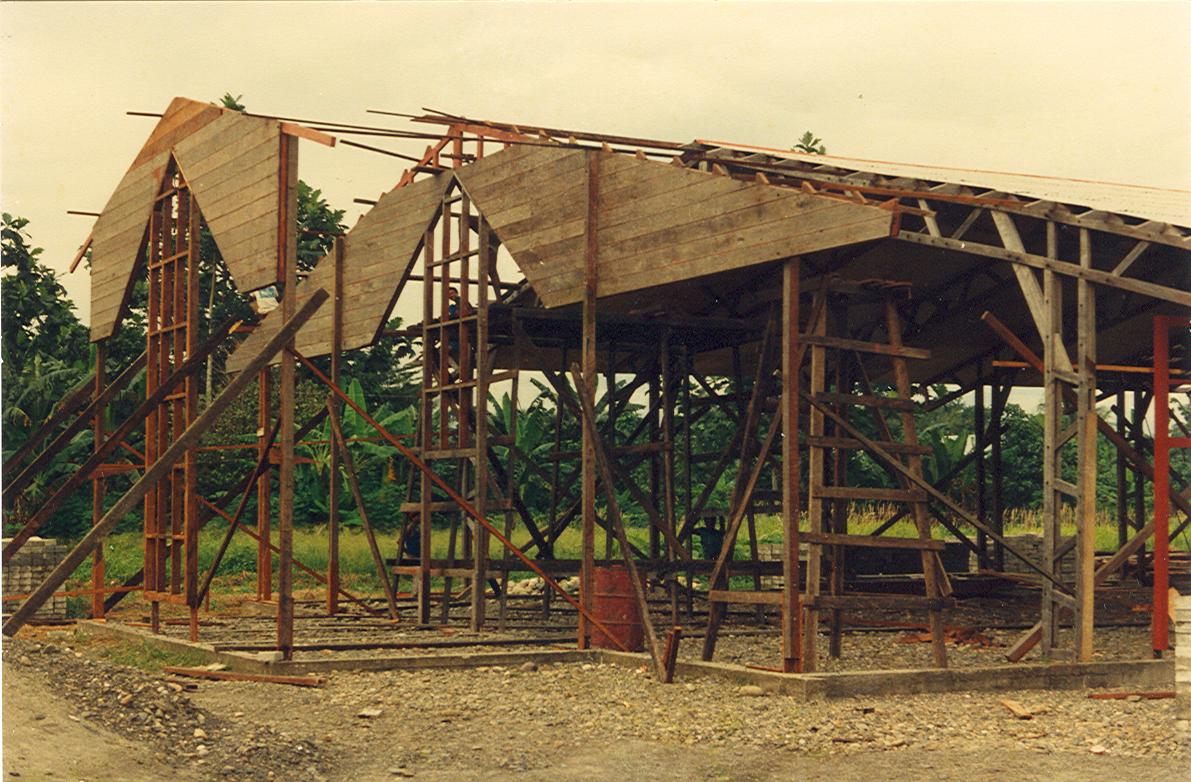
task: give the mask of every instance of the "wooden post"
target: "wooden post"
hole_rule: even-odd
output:
[[[1075,365],[1078,378],[1077,396],[1078,460],[1077,550],[1076,571],[1075,651],[1079,662],[1091,662],[1093,653],[1096,499],[1097,467],[1096,343],[1095,289],[1084,277],[1076,280],[1077,298],[1077,358]],[[1082,227],[1079,232],[1080,266],[1090,270],[1092,253],[1090,231]]]
[[[1046,327],[1043,336],[1043,387],[1044,391],[1043,412],[1043,535],[1042,560],[1039,564],[1045,572],[1054,576],[1056,572],[1054,556],[1058,537],[1061,533],[1060,521],[1061,499],[1057,488],[1061,475],[1059,429],[1061,425],[1062,405],[1058,374],[1060,353],[1063,349],[1062,340],[1062,294],[1061,283],[1054,271],[1043,270],[1043,295]],[[1056,642],[1058,613],[1055,609],[1055,590],[1051,581],[1043,580],[1042,587],[1041,623],[1041,655],[1044,660],[1050,660]],[[1048,257],[1057,257],[1057,239],[1054,224],[1048,221],[1046,229]]]
[[[987,447],[985,405],[985,387],[982,369],[978,364],[973,407],[975,438],[975,457],[976,515],[987,524],[986,501],[986,488],[985,451]],[[987,568],[989,563],[987,537],[983,531],[977,530],[976,541],[979,549],[978,562],[980,568]]]
[[[92,590],[91,617],[97,619],[102,619],[105,613],[104,602],[105,564],[102,544],[95,549],[92,555]],[[94,399],[99,400],[106,380],[105,371],[105,362],[107,350],[107,340],[101,340],[95,343],[94,365]],[[101,472],[97,472],[92,481],[92,527],[96,526],[103,517],[105,494],[105,481]],[[104,438],[104,417],[107,405],[101,403],[96,407],[93,420],[93,450],[98,451]]]
[[[1149,404],[1150,396],[1135,390],[1133,396],[1133,432],[1134,436],[1133,445],[1134,452],[1140,454],[1144,453],[1144,424]],[[1146,477],[1144,470],[1137,464],[1132,464],[1134,483],[1134,523],[1139,530],[1144,526],[1146,515],[1145,487]],[[1139,572],[1145,572],[1146,551],[1144,541],[1137,553],[1137,566]],[[1118,448],[1119,454],[1124,452]]]
[[[548,529],[553,530],[557,524],[561,489],[561,457],[563,430],[563,414],[564,410],[561,398],[556,393],[555,401],[554,440],[551,479],[550,483],[551,491]],[[543,590],[542,601],[542,621],[550,620],[551,590]],[[547,540],[548,545],[540,551],[540,556],[549,559],[554,559],[553,544],[554,537],[550,536]],[[562,362],[565,367],[570,353],[565,345],[562,349]]]
[[[806,594],[813,604],[806,612],[802,656],[802,669],[808,672],[815,671],[817,664],[817,642],[819,611],[813,602],[820,590],[821,566],[821,545],[810,545],[808,549],[806,581]],[[811,448],[809,452],[808,525],[809,531],[815,534],[823,533],[824,500],[818,496],[814,487],[824,485],[824,466],[823,449]],[[812,396],[825,392],[825,374],[826,356],[825,349],[819,345],[811,345],[810,350],[811,357],[810,376],[810,392]],[[813,437],[823,437],[825,430],[824,414],[817,408],[812,408],[809,413],[809,423],[808,434]],[[814,323],[808,325],[808,331],[817,336],[826,335],[827,307],[816,304],[815,311],[817,315]],[[826,291],[820,291],[818,296],[826,296]]]
[[[648,435],[651,443],[661,441],[661,432],[660,421],[661,407],[660,375],[652,372],[652,368],[647,366],[646,370],[650,372],[647,395],[648,403],[647,413],[648,425]],[[661,496],[661,454],[654,452],[649,457],[649,483],[651,496],[656,497]],[[655,524],[650,524],[648,536],[648,550],[651,559],[656,560],[660,558],[660,531]]]
[[[294,354],[295,345],[292,333],[281,358],[280,379],[280,415],[279,524],[278,546],[280,551],[278,585],[277,646],[285,659],[292,659],[294,610],[293,595],[293,553],[295,390],[296,368]],[[281,149],[280,190],[282,200],[279,221],[278,261],[280,276],[284,281],[284,291],[281,301],[281,314],[284,321],[292,318],[295,310],[297,279],[295,218],[297,186],[296,174],[297,160],[297,143],[291,143],[292,137],[282,134],[280,138]]]
[[[926,595],[932,600],[940,597],[947,577],[937,553],[923,549],[921,553]],[[942,669],[947,666],[947,659],[942,615],[940,609],[932,608],[929,613],[928,621],[930,626],[933,664]],[[896,347],[902,347],[902,330],[901,321],[895,305],[891,299],[886,301],[886,327],[890,344]],[[926,502],[913,502],[911,509],[920,540],[929,540],[932,536],[930,519]],[[904,399],[909,399],[911,394],[910,380],[904,359],[896,358],[892,362],[898,395]],[[916,421],[912,411],[907,410],[900,413],[903,435],[907,442],[918,443]],[[922,455],[913,453],[906,456],[906,467],[915,476],[922,478]],[[982,519],[979,528],[983,526]]]
[[[587,199],[585,229],[585,263],[581,350],[582,377],[591,381],[586,387],[587,400],[580,402],[595,407],[595,380],[597,373],[596,327],[598,284],[598,247],[599,172],[600,152],[587,152]],[[581,467],[582,518],[581,569],[580,582],[581,602],[585,612],[590,613],[593,607],[593,577],[596,516],[596,473],[594,437],[599,433],[595,426],[583,428]],[[590,627],[581,614],[578,630],[578,644],[580,648],[588,648],[590,643]]]
[[[339,507],[341,482],[339,449],[331,446],[329,457],[328,518],[327,614],[337,614],[340,579],[339,535],[340,512]],[[330,369],[330,377],[336,385],[340,384],[341,363],[343,339],[343,288],[345,241],[342,237],[335,237],[332,248],[333,275],[332,300],[332,345]],[[333,394],[329,394],[327,400],[333,420],[337,418],[340,404]]]
[[[1115,513],[1117,528],[1117,549],[1122,548],[1128,541],[1129,522],[1128,515],[1128,494],[1126,461],[1123,453],[1117,450],[1115,454]],[[1115,394],[1115,420],[1118,438],[1125,441],[1127,433],[1126,392],[1122,389]]]
[[[1169,398],[1169,349],[1170,323],[1166,317],[1156,316],[1153,320],[1152,350],[1153,354],[1154,410],[1153,511],[1154,540],[1153,557],[1153,595],[1151,603],[1151,646],[1154,659],[1160,659],[1169,647],[1169,620],[1168,616],[1170,483],[1169,448],[1170,413]]]
[[[800,262],[797,257],[786,261],[783,271],[782,386],[782,468],[783,580],[781,612],[783,670],[787,672],[801,672],[802,622],[800,599],[799,527],[800,511],[801,462],[798,442],[800,369],[799,332]]]
[[[434,392],[430,390],[434,377],[434,362],[431,357],[437,353],[442,361],[441,351],[432,340],[432,323],[434,319],[434,231],[428,228],[423,239],[423,354],[422,389],[420,395],[420,413],[418,421],[419,445],[423,451],[430,449],[434,440],[434,431],[432,418],[434,403]],[[418,573],[415,579],[415,588],[417,601],[418,621],[421,625],[428,625],[430,621],[430,563],[431,559],[432,485],[428,475],[424,472],[419,475],[419,494],[420,500],[418,533],[419,547]],[[437,333],[439,342],[445,342],[445,333],[441,329]]]
[[[264,466],[256,484],[257,512],[257,599],[261,601],[272,601],[271,498],[271,471],[269,467],[268,451],[272,446],[266,436],[272,420],[270,397],[271,393],[270,368],[266,366],[259,372],[258,391],[258,418],[257,443],[258,459],[263,460]]]
[[[682,385],[683,417],[683,448],[684,518],[690,518],[693,509],[692,482],[692,446],[693,440],[691,398],[691,376],[693,369],[693,361],[689,346],[684,344],[682,352],[683,380]],[[693,621],[694,603],[694,571],[689,563],[686,576],[685,615],[688,622]],[[678,636],[673,630],[671,636],[674,640],[674,653],[677,654]],[[691,561],[693,557],[693,545],[687,544],[688,551],[692,552]],[[668,675],[673,676],[672,666],[669,666]]]
[[[1009,391],[1008,387],[1002,390],[999,382],[997,386],[999,394],[992,409],[992,433],[990,457],[992,464],[991,491],[993,505],[991,527],[1000,535],[1004,534],[1003,468],[1002,445],[1004,435],[1003,428],[1003,414]],[[998,540],[994,545],[992,563],[993,569],[999,572],[1004,570],[1004,547]]]
[[[591,433],[594,453],[607,501],[608,535],[615,534],[638,607],[648,647],[654,664],[655,674],[662,683],[669,681],[649,609],[645,583],[636,566],[615,494],[615,485],[608,454],[600,441],[592,401],[594,394],[587,379],[580,376],[576,368],[572,367],[571,372],[576,388],[584,430]]]
[[[667,542],[666,560],[671,566],[678,556],[672,542],[676,533],[674,508],[675,502],[673,446],[673,420],[674,394],[672,372],[671,339],[670,329],[666,327],[662,336],[661,363],[661,374],[662,466],[663,500],[665,504],[661,517],[665,526]],[[671,608],[671,625],[678,625],[678,594],[677,571],[671,570],[667,579]]]
[[[478,236],[476,334],[474,345],[476,388],[474,407],[475,429],[475,504],[478,511],[487,517],[490,475],[488,453],[488,403],[491,368],[489,364],[488,343],[489,287],[491,267],[495,260],[491,255],[488,225],[481,219]],[[471,629],[476,632],[483,628],[486,615],[486,588],[490,543],[489,531],[481,525],[475,525],[472,550],[473,569],[471,599]],[[467,254],[470,237],[470,201],[465,195],[460,203],[460,251],[463,256],[461,276],[464,291],[469,287]],[[468,424],[465,420],[460,423],[461,431]],[[464,302],[471,298],[465,293]],[[468,359],[461,356],[461,362]]]
[[[184,456],[181,486],[181,523],[184,540],[184,594],[189,610],[189,638],[192,643],[199,641],[199,601],[197,597],[199,573],[199,533],[200,527],[198,496],[198,451],[192,446]],[[186,234],[185,279],[179,279],[185,312],[180,315],[187,327],[175,332],[175,354],[182,352],[187,356],[194,356],[199,347],[199,267],[201,260],[201,215],[193,190],[187,186],[186,201],[179,203],[180,210],[185,204]],[[183,399],[178,401],[175,414],[187,428],[197,419],[199,403],[199,379],[193,372],[185,381]]]
[[[386,564],[376,539],[373,528],[368,517],[353,458],[348,448],[348,444],[342,430],[336,398],[335,403],[327,401],[333,442],[332,447],[340,451],[345,466],[350,487],[353,497],[379,578],[385,595],[391,619],[397,620],[399,616],[394,589],[390,579]]]

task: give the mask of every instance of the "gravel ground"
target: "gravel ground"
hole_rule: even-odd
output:
[[[847,699],[808,703],[781,696],[751,695],[737,686],[701,679],[668,686],[657,685],[644,671],[599,664],[492,667],[478,670],[334,674],[326,690],[280,690],[263,717],[283,730],[294,731],[316,719],[321,726],[336,726],[318,739],[337,759],[336,778],[378,778],[408,774],[423,780],[546,776],[567,754],[599,746],[627,746],[636,742],[680,757],[687,752],[709,753],[715,763],[736,755],[768,759],[758,773],[764,778],[798,759],[814,759],[825,767],[845,767],[849,757],[877,752],[933,755],[947,768],[958,758],[977,751],[988,764],[1004,754],[1066,756],[1066,767],[1092,769],[1101,757],[1142,761],[1136,768],[1184,768],[1191,759],[1191,747],[1176,742],[1172,701],[1096,701],[1081,692],[1020,692]],[[251,700],[254,685],[230,683],[204,688],[194,698],[216,712]],[[1035,714],[1030,720],[1016,719],[1000,701],[1013,699]],[[370,755],[378,746],[386,748],[383,764]],[[694,777],[736,779],[729,762],[722,777]]]
[[[824,632],[819,635],[819,671],[828,672],[892,669],[927,668],[932,666],[930,637],[916,629],[883,632],[845,632],[841,638],[841,657],[833,660],[828,653],[829,636]],[[983,630],[973,637],[950,637],[947,646],[949,667],[955,668],[1006,665],[1005,652],[1023,631],[1015,630]],[[734,634],[731,628],[720,633],[714,660],[721,662],[775,666],[780,663],[780,641],[776,631],[767,635]],[[1151,655],[1147,628],[1097,628],[1094,657],[1098,660],[1150,659]],[[680,646],[680,658],[699,659],[702,641],[694,639]],[[1070,631],[1060,631],[1060,643],[1071,649]],[[1036,648],[1025,658],[1025,662],[1038,661],[1039,654]]]
[[[70,719],[97,723],[120,736],[154,748],[153,760],[176,765],[201,777],[235,780],[273,779],[278,773],[288,779],[295,769],[303,769],[305,779],[325,778],[325,762],[315,744],[255,723],[236,724],[243,713],[217,716],[193,703],[181,685],[136,669],[96,659],[69,645],[5,639],[3,652],[7,676],[26,676],[49,685],[54,693],[70,705]],[[6,721],[23,717],[38,721],[37,715],[6,715]],[[5,759],[9,776],[19,776],[19,771]]]
[[[175,763],[178,779],[481,780],[722,780],[830,779],[834,782],[868,782],[875,777],[983,780],[1007,778],[1073,782],[1088,778],[1177,779],[1191,763],[1191,745],[1175,737],[1173,700],[1089,700],[1086,692],[1033,691],[859,698],[809,702],[753,692],[718,680],[701,679],[660,686],[642,669],[587,663],[456,670],[332,674],[323,689],[236,682],[199,682],[194,692],[180,692],[157,676],[95,659],[105,647],[96,642],[38,643],[19,639],[5,642],[6,677],[32,677],[51,685],[80,719],[148,747],[155,761]],[[1033,719],[1019,720],[1001,703],[1008,698],[1030,710]],[[88,779],[161,779],[147,768],[145,775],[92,776]],[[888,644],[896,635],[873,636]]]

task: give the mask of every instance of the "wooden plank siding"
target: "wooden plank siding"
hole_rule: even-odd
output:
[[[280,205],[279,182],[281,123],[277,120],[248,116],[235,112],[228,112],[176,144],[175,156],[194,193],[212,236],[239,290],[245,293],[277,282],[277,252]]]
[[[349,350],[370,345],[385,325],[385,320],[409,273],[427,229],[435,218],[445,190],[452,180],[452,174],[445,173],[394,189],[383,195],[369,212],[364,214],[343,239],[343,298],[345,303],[342,328],[343,350]],[[332,313],[329,309],[314,315],[296,335],[296,350],[309,357],[325,355],[331,351]],[[227,360],[227,371],[239,371],[244,363],[279,326],[281,321],[278,310],[268,314]],[[301,307],[318,289],[332,289],[334,268],[329,255],[324,257],[296,288],[296,307]]]
[[[239,290],[250,291],[276,282],[276,253],[280,195],[277,191],[279,179],[281,124],[278,120],[249,116],[198,101],[175,97],[97,218],[93,231],[91,264],[92,342],[112,336],[121,314],[144,243],[149,216],[171,153],[194,193],[204,218]]]
[[[890,236],[893,215],[879,208],[622,155],[523,146],[494,154],[456,172],[460,182],[496,232],[544,303],[551,308],[577,302],[582,298],[585,188],[582,173],[585,154],[600,154],[599,275],[598,296],[608,296],[763,263],[790,256]]]

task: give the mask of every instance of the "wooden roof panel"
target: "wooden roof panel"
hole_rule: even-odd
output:
[[[357,223],[345,236],[343,263],[343,349],[348,350],[371,344],[385,324],[386,317],[409,274],[425,233],[437,215],[444,194],[453,177],[448,172],[388,191]],[[332,349],[332,308],[328,303],[296,333],[296,350],[309,357],[329,354]],[[280,310],[275,310],[264,317],[259,325],[228,359],[227,371],[239,371],[249,358],[281,325]],[[317,289],[334,290],[334,265],[328,254],[296,288],[296,306],[301,307]]]
[[[275,283],[277,279],[278,235],[281,210],[281,123],[276,120],[228,112],[177,143],[174,150],[179,166],[193,190],[206,223],[239,290],[250,291]],[[296,145],[292,145],[289,155],[296,155]]]
[[[185,98],[174,98],[96,220],[92,234],[91,279],[91,340],[95,341],[112,336],[126,298],[154,201],[171,154],[193,190],[201,210],[240,291],[253,290],[275,282],[278,233],[281,123],[273,119],[251,116]]]
[[[600,154],[598,224],[598,294],[603,297],[771,261],[783,257],[889,236],[893,215],[878,208],[622,155],[540,147],[520,147],[494,154],[457,171],[458,178],[546,305],[553,308],[578,301],[582,297],[587,199],[586,155]]]

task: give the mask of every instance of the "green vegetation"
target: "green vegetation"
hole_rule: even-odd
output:
[[[233,540],[220,568],[212,594],[212,604],[217,606],[221,595],[254,592],[256,541],[240,533]],[[345,588],[367,594],[380,594],[380,587],[365,536],[360,529],[346,529],[340,535],[340,566]],[[141,538],[138,532],[123,532],[111,537],[104,548],[109,580],[124,579],[141,568]],[[312,526],[296,530],[294,537],[295,560],[325,574],[328,561],[326,527]],[[856,507],[849,519],[851,533],[868,534],[893,512],[891,508]],[[1013,512],[1007,516],[1006,535],[1041,534],[1040,512]],[[200,536],[200,567],[205,573],[227,527],[217,521]],[[561,534],[555,546],[555,554],[560,558],[578,558],[580,554],[580,531],[573,525]],[[1116,527],[1110,516],[1102,515],[1095,530],[1097,551],[1108,551],[1116,548]],[[781,520],[774,516],[759,516],[756,523],[759,542],[772,543],[781,541]],[[434,529],[432,535],[432,557],[446,558],[449,532],[445,529]],[[648,548],[648,533],[644,525],[627,529],[631,541],[643,550]],[[912,522],[902,519],[885,534],[900,537],[916,537]],[[295,586],[299,589],[319,588],[320,584],[305,572],[295,571]],[[381,549],[386,558],[396,557],[396,537],[390,534],[381,538]],[[90,578],[89,565],[84,564],[69,582],[78,587],[84,587]],[[736,559],[746,558],[750,549],[743,529],[735,548]],[[1191,551],[1191,537],[1184,535],[1172,543],[1172,548]],[[605,548],[603,532],[597,528],[596,551],[600,557]],[[1075,535],[1075,526],[1073,518],[1064,524],[1064,535]],[[936,526],[935,537],[951,541],[952,536]],[[492,556],[498,560],[502,555],[500,545],[493,541]],[[521,546],[528,542],[528,535],[514,535],[514,542]],[[619,556],[619,547],[613,541],[614,556]],[[274,573],[278,563],[274,556]]]
[[[801,136],[799,140],[792,149],[793,151],[811,154],[817,154],[822,155],[826,154],[826,148],[821,139],[815,136],[812,132],[808,130]]]
[[[167,650],[143,641],[109,641],[97,639],[92,644],[95,653],[110,662],[119,665],[136,668],[151,673],[161,673],[166,666],[195,667],[206,665],[210,661],[203,653]]]

